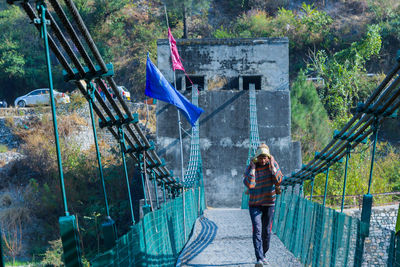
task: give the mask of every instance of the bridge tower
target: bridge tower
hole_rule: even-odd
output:
[[[199,89],[199,106],[205,110],[200,119],[200,144],[203,163],[204,182],[207,205],[213,207],[240,207],[243,188],[242,178],[248,154],[250,132],[249,99],[249,86],[254,83],[256,91],[257,112],[260,141],[266,143],[279,163],[285,175],[301,168],[301,160],[300,143],[291,141],[291,121],[289,79],[289,54],[287,38],[259,38],[255,39],[193,39],[177,40],[178,49],[189,78]],[[176,107],[157,101],[157,140],[159,152],[166,160],[176,176],[180,176],[180,149]],[[159,69],[173,85],[173,74],[171,66],[168,40],[158,40],[157,61]],[[176,75],[177,89],[190,99],[191,84],[183,72]],[[185,160],[189,158],[190,137],[186,134],[183,139]],[[190,134],[190,124],[182,118],[183,128]]]

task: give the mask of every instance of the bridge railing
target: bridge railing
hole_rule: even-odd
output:
[[[161,208],[145,215],[138,223],[131,227],[129,232],[116,241],[116,246],[102,254],[98,255],[90,264],[95,267],[120,266],[174,266],[178,255],[184,246],[190,232],[186,231],[186,236],[183,235],[184,231],[182,222],[185,211],[185,226],[187,230],[192,228],[198,216],[198,209],[202,212],[204,208],[198,200],[200,187],[195,189],[191,189],[185,192],[185,207],[183,212],[183,202],[182,195],[169,202],[162,204]]]
[[[279,214],[278,223],[283,217],[285,224],[294,232],[290,234],[300,234],[302,239],[312,243],[307,249],[307,256],[301,255],[302,262],[314,266],[319,266],[321,257],[325,261],[334,259],[332,255],[336,257],[340,254],[338,248],[344,244],[337,242],[342,241],[346,243],[350,242],[341,239],[345,230],[353,229],[352,234],[356,233],[354,248],[350,246],[350,252],[346,246],[343,260],[340,264],[359,266],[363,265],[364,248],[365,240],[369,237],[371,213],[373,198],[371,191],[376,145],[378,138],[378,129],[383,120],[395,115],[400,106],[400,91],[399,87],[400,81],[399,73],[400,69],[400,53],[398,53],[396,62],[393,68],[365,102],[358,104],[357,108],[353,110],[354,115],[348,123],[339,131],[335,131],[333,138],[329,144],[320,152],[316,152],[315,157],[298,171],[293,173],[282,182],[283,190],[288,191],[296,185],[300,185],[300,193],[306,180],[311,180],[311,190],[310,201],[313,197],[314,180],[317,174],[322,173],[326,174],[324,195],[322,205],[311,202],[303,204],[304,200],[297,199],[293,195],[288,203],[285,195],[290,193],[286,192],[281,198],[281,204],[276,208]],[[346,194],[347,171],[352,151],[361,143],[367,143],[369,137],[372,143],[371,162],[368,184],[368,190],[363,197],[361,219],[348,219],[343,213]],[[331,210],[325,207],[326,203],[329,174],[330,167],[340,161],[345,157],[345,164],[343,188],[341,199],[341,214],[334,211],[330,214]],[[302,218],[299,222],[301,227],[306,227],[303,232],[299,232],[290,224],[297,218]],[[278,232],[283,241],[296,254],[298,249],[286,240],[287,234],[282,235],[277,228]],[[319,250],[323,246],[327,246],[331,254],[330,256]],[[328,236],[332,237],[333,243],[325,243]],[[348,255],[354,252],[353,263]],[[326,225],[331,228],[329,233],[324,230]],[[313,233],[308,235],[308,229],[313,229]],[[295,199],[296,207],[289,206],[294,205],[293,199]],[[354,240],[353,236],[348,240]],[[398,244],[394,242],[394,248]],[[335,262],[329,265],[335,266]]]
[[[390,267],[399,267],[400,265],[400,236],[398,233],[396,236],[395,231],[392,231],[391,233],[389,254],[388,262],[387,266]]]
[[[400,192],[386,192],[384,193],[374,193],[373,195],[375,199],[379,199],[379,203],[382,205],[389,205],[398,204],[400,201]],[[362,201],[363,195],[360,194],[356,195],[345,195],[345,203],[344,208],[357,208],[362,209]],[[340,201],[342,197],[341,195],[326,195],[328,196],[320,195],[312,195],[312,199],[317,202],[322,203],[325,196],[326,200],[332,199],[332,202],[330,205],[326,204],[328,206],[332,208],[340,208]],[[310,200],[310,196],[305,196],[306,199]]]
[[[127,266],[126,258],[133,266],[135,258],[132,249],[136,249],[145,256],[154,254],[157,258],[164,251],[168,262],[170,257],[176,256],[186,239],[195,217],[199,215],[204,207],[204,201],[202,180],[197,182],[194,177],[201,177],[201,157],[197,155],[198,163],[190,165],[198,168],[194,172],[195,176],[190,175],[192,184],[186,186],[177,178],[173,174],[155,152],[154,143],[150,142],[138,124],[138,114],[132,114],[124,100],[120,94],[114,78],[114,70],[112,64],[106,64],[100,54],[73,1],[67,0],[62,4],[57,0],[49,0],[51,8],[47,7],[46,0],[6,0],[10,4],[20,5],[39,32],[44,41],[45,50],[43,54],[46,59],[50,93],[51,106],[55,136],[61,189],[65,215],[59,218],[60,229],[64,252],[64,262],[66,266],[82,266],[81,252],[77,221],[76,216],[69,213],[67,197],[64,181],[62,163],[57,130],[57,119],[53,94],[53,86],[50,53],[50,49],[64,69],[64,80],[75,84],[88,101],[99,168],[99,174],[102,185],[106,212],[104,216],[105,220],[102,227],[108,252],[117,255],[117,261],[112,257],[113,266]],[[98,144],[94,114],[98,115],[100,128],[107,128],[119,144],[130,207],[132,230],[117,241],[117,234],[115,222],[110,217],[106,187]],[[133,183],[128,175],[128,167],[125,158],[129,154],[139,169],[143,190],[146,215],[144,219],[138,222],[135,221],[130,187]],[[156,210],[151,199],[150,180],[153,180],[155,190],[159,187],[163,191],[164,203],[168,197],[170,201],[164,204],[162,209]],[[160,240],[169,237],[171,252],[159,247]],[[132,238],[143,241],[145,248],[131,246]],[[173,226],[167,229],[163,226],[166,221],[168,226],[170,219]],[[195,187],[197,191],[197,201],[194,202]],[[160,234],[160,230],[171,235]],[[191,187],[185,192],[184,187]],[[110,87],[114,95],[108,91]]]
[[[360,219],[351,217],[312,201],[307,200],[300,196],[285,190],[277,199],[276,209],[273,226],[273,230],[289,250],[306,266],[353,266],[356,260],[363,260],[357,258],[356,252],[357,242],[361,242],[361,237],[359,234],[361,222]]]

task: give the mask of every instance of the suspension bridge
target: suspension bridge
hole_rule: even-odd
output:
[[[250,260],[230,255],[229,260],[217,264],[217,251],[229,243],[226,253],[242,241],[248,249],[250,237],[231,235],[236,232],[228,228],[223,231],[232,243],[218,242],[218,224],[223,216],[232,225],[239,222],[233,214],[241,214],[248,206],[247,194],[242,195],[242,209],[215,211],[206,209],[206,205],[199,137],[199,122],[192,128],[189,161],[183,178],[178,180],[156,152],[153,142],[149,141],[138,124],[138,115],[132,113],[118,92],[117,86],[113,78],[114,72],[112,64],[105,63],[72,0],[65,0],[62,6],[58,0],[48,0],[54,12],[50,12],[44,0],[6,0],[9,4],[18,5],[22,8],[43,39],[48,73],[52,114],[64,213],[59,219],[60,233],[64,252],[63,259],[66,266],[83,266],[81,246],[78,235],[77,218],[68,210],[68,198],[65,188],[57,124],[56,108],[54,101],[50,49],[64,69],[65,81],[74,83],[87,100],[89,107],[97,156],[99,173],[104,199],[105,220],[102,226],[105,249],[90,261],[91,266],[171,266],[175,265],[202,266],[244,266],[252,264]],[[282,185],[283,193],[277,197],[273,231],[288,251],[287,260],[270,262],[286,266],[289,262],[311,266],[365,266],[365,243],[370,233],[370,222],[373,199],[370,190],[372,181],[378,128],[384,118],[391,117],[400,106],[400,92],[399,85],[400,54],[396,64],[365,102],[359,104],[352,119],[340,130],[336,131],[330,143],[315,155],[314,159],[283,180]],[[106,186],[97,138],[96,125],[107,129],[119,144],[125,183],[129,197],[131,226],[128,232],[118,236],[115,222],[110,216]],[[368,190],[363,197],[361,219],[343,214],[346,192],[347,170],[352,150],[369,137],[373,143]],[[327,189],[330,167],[345,159],[345,174],[340,212],[326,207]],[[128,156],[132,158],[140,170],[144,196],[143,217],[139,222],[135,220],[126,160]],[[249,89],[250,144],[247,164],[253,156],[260,141],[258,131],[256,91],[253,84]],[[322,205],[313,201],[313,188],[309,200],[303,197],[303,184],[309,180],[313,186],[315,176],[320,173],[326,173],[325,190]],[[400,266],[400,237],[392,230],[387,242],[385,266]],[[192,103],[198,104],[198,90],[192,90]],[[212,244],[218,244],[209,254],[204,254]],[[107,84],[112,88],[116,100],[107,89]],[[193,260],[203,254],[203,262]],[[281,247],[279,257],[283,257],[284,251]],[[104,100],[98,88],[106,95]],[[99,118],[98,125],[95,121],[95,114]],[[151,187],[155,192],[150,192]]]

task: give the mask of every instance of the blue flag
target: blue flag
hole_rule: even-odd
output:
[[[179,109],[180,109],[192,126],[194,126],[197,120],[204,111],[200,108],[193,104],[184,96],[171,85],[157,68],[150,60],[149,56],[147,56],[146,71],[146,85],[145,94],[150,97],[175,105]]]

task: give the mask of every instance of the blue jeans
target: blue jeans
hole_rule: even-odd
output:
[[[257,260],[262,260],[265,256],[265,254],[269,249],[273,217],[274,213],[274,206],[250,206],[249,209],[251,219],[253,228],[253,243]]]

